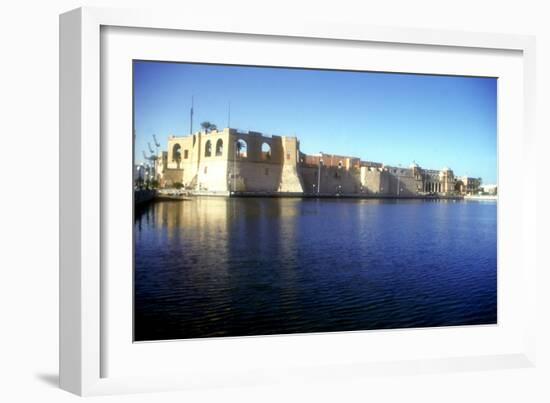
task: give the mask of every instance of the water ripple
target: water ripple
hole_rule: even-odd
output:
[[[496,295],[497,268],[496,249],[496,204],[457,202],[333,200],[267,199],[205,199],[186,202],[159,202],[139,211],[135,223],[135,340],[152,340],[293,333],[483,324],[495,323],[497,314]]]

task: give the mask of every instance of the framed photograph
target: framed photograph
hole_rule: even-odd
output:
[[[207,20],[147,12],[82,8],[60,17],[60,213],[60,381],[62,388],[83,395],[265,383],[296,379],[332,379],[340,377],[534,366],[535,242],[530,242],[535,225],[534,200],[526,190],[534,188],[533,179],[518,168],[533,152],[534,39],[528,36],[380,28],[332,24]]]

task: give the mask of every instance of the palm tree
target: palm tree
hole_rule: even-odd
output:
[[[201,126],[205,133],[209,133],[210,131],[217,130],[217,126],[216,125],[209,122],[210,121],[206,121],[201,123]]]

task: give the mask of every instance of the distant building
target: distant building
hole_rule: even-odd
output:
[[[264,193],[373,195],[407,197],[425,195],[460,195],[478,193],[482,178],[456,177],[451,169],[445,168],[439,170],[425,169],[414,163],[407,168],[387,166],[379,162],[364,161],[356,157],[321,153],[317,155],[308,155],[300,152],[298,138],[291,136],[269,136],[256,132],[244,132],[227,128],[220,131],[200,132],[185,136],[171,136],[168,141],[168,149],[158,155],[156,170],[161,187],[183,186],[189,190],[216,193],[243,192]]]
[[[480,187],[480,191],[485,194],[492,195],[497,195],[497,185],[495,184],[485,184]]]
[[[461,194],[467,194],[469,195],[476,194],[479,192],[481,184],[481,178],[473,178],[464,176],[458,178],[455,185],[456,191]]]

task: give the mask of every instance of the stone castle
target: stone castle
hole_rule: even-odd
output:
[[[254,131],[244,132],[229,128],[218,131],[200,132],[185,136],[170,136],[167,150],[159,154],[155,168],[156,175],[161,187],[182,187],[196,193],[229,195],[233,193],[242,194],[303,194],[410,197],[431,195],[446,196],[473,194],[480,190],[481,178],[456,177],[450,168],[440,170],[426,169],[414,164],[407,168],[388,166],[381,163],[365,161],[355,157],[326,154],[308,155],[301,152],[299,140],[292,136],[268,136]]]

